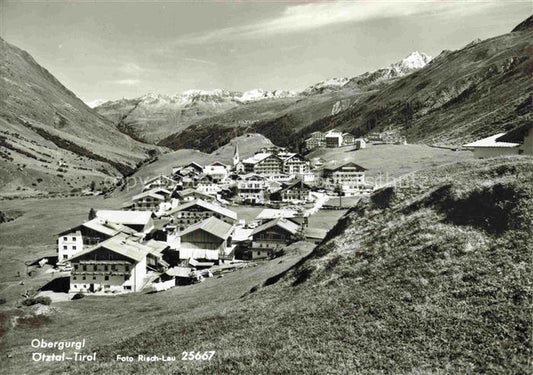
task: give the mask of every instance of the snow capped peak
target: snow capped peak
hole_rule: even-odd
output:
[[[345,77],[339,78],[333,77],[335,78],[329,78],[323,81],[317,83],[303,90],[302,93],[305,94],[321,93],[327,90],[335,90],[345,85],[350,79]]]
[[[85,104],[91,108],[94,108],[99,106],[102,104],[107,102],[107,100],[99,98],[94,100],[88,101],[86,101]]]
[[[238,101],[243,102],[248,102],[260,100],[264,99],[281,98],[296,96],[296,92],[282,90],[266,91],[262,89],[257,88],[245,92],[240,95],[241,96],[234,98]]]
[[[190,89],[192,90],[187,90],[182,92],[181,96],[186,97],[212,96],[226,97],[232,95],[229,91],[222,89],[198,90],[200,89]]]
[[[400,61],[391,65],[391,68],[398,73],[402,72],[405,73],[414,70],[422,68],[430,62],[432,58],[426,54],[415,51],[408,55],[407,57]]]

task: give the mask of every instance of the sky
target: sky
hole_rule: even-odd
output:
[[[393,0],[327,1],[278,0],[130,1],[18,1],[0,0],[0,35],[8,42],[27,51],[67,87],[86,102],[102,99],[108,100],[137,97],[147,93],[176,94],[186,90],[222,88],[229,90],[244,91],[256,88],[298,90],[331,77],[350,77],[389,65],[417,50],[436,57],[443,49],[458,49],[477,38],[484,39],[506,33],[533,13],[531,0],[506,1],[502,0],[432,0],[402,1]]]

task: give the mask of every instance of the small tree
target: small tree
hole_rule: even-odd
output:
[[[94,208],[90,208],[89,214],[88,215],[88,219],[91,220],[95,218],[96,218],[96,210],[95,212]]]
[[[91,191],[95,191],[96,186],[95,181],[91,181],[90,185],[90,189]]]

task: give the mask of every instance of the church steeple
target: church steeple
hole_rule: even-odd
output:
[[[235,145],[235,146],[233,158],[233,166],[235,166],[239,163],[240,159],[239,154],[238,144]]]

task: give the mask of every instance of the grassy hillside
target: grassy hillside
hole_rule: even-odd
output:
[[[112,123],[87,106],[26,52],[0,39],[0,193],[18,195],[54,191],[68,191],[72,189],[89,186],[90,179],[100,181],[107,176],[131,173],[138,163],[148,157],[148,150],[157,148],[137,142],[117,130]]]
[[[381,131],[390,128],[396,129],[406,135],[409,141],[422,141],[430,143],[453,144],[462,144],[468,141],[511,129],[523,123],[531,120],[531,44],[533,33],[530,29],[524,28],[507,34],[468,45],[461,50],[453,51],[444,51],[423,68],[386,86],[373,95],[353,105],[349,109],[338,114],[319,120],[306,129],[304,133],[336,127],[357,134],[364,134],[370,131]]]
[[[397,145],[382,144],[374,145],[369,143],[365,149],[357,150],[353,147],[331,148],[324,148],[318,149],[305,156],[311,159],[319,157],[327,161],[326,166],[337,165],[349,162],[354,162],[362,166],[367,169],[365,175],[368,181],[372,180],[379,186],[401,176],[418,170],[435,167],[444,164],[467,160],[472,158],[472,153],[469,151],[453,151],[449,149],[431,147],[421,144]]]
[[[57,310],[37,329],[18,328],[17,335],[10,333],[5,342],[20,348],[7,363],[8,369],[34,373],[26,340],[38,333],[46,337],[67,339],[87,337],[90,351],[96,350],[100,359],[95,363],[65,363],[40,365],[39,372],[82,374],[91,372],[120,374],[221,373],[353,373],[375,374],[506,373],[531,373],[531,231],[532,193],[530,183],[533,177],[532,158],[512,157],[478,161],[467,161],[415,173],[412,182],[381,190],[349,211],[333,229],[322,244],[290,270],[250,288],[225,288],[224,281],[215,280],[199,285],[202,289],[188,297],[187,287],[155,295],[124,296],[117,299],[87,298],[78,302],[55,304]],[[117,354],[152,354],[177,356],[178,362],[122,363],[114,361]],[[181,361],[181,352],[216,350],[215,356],[208,362]]]

